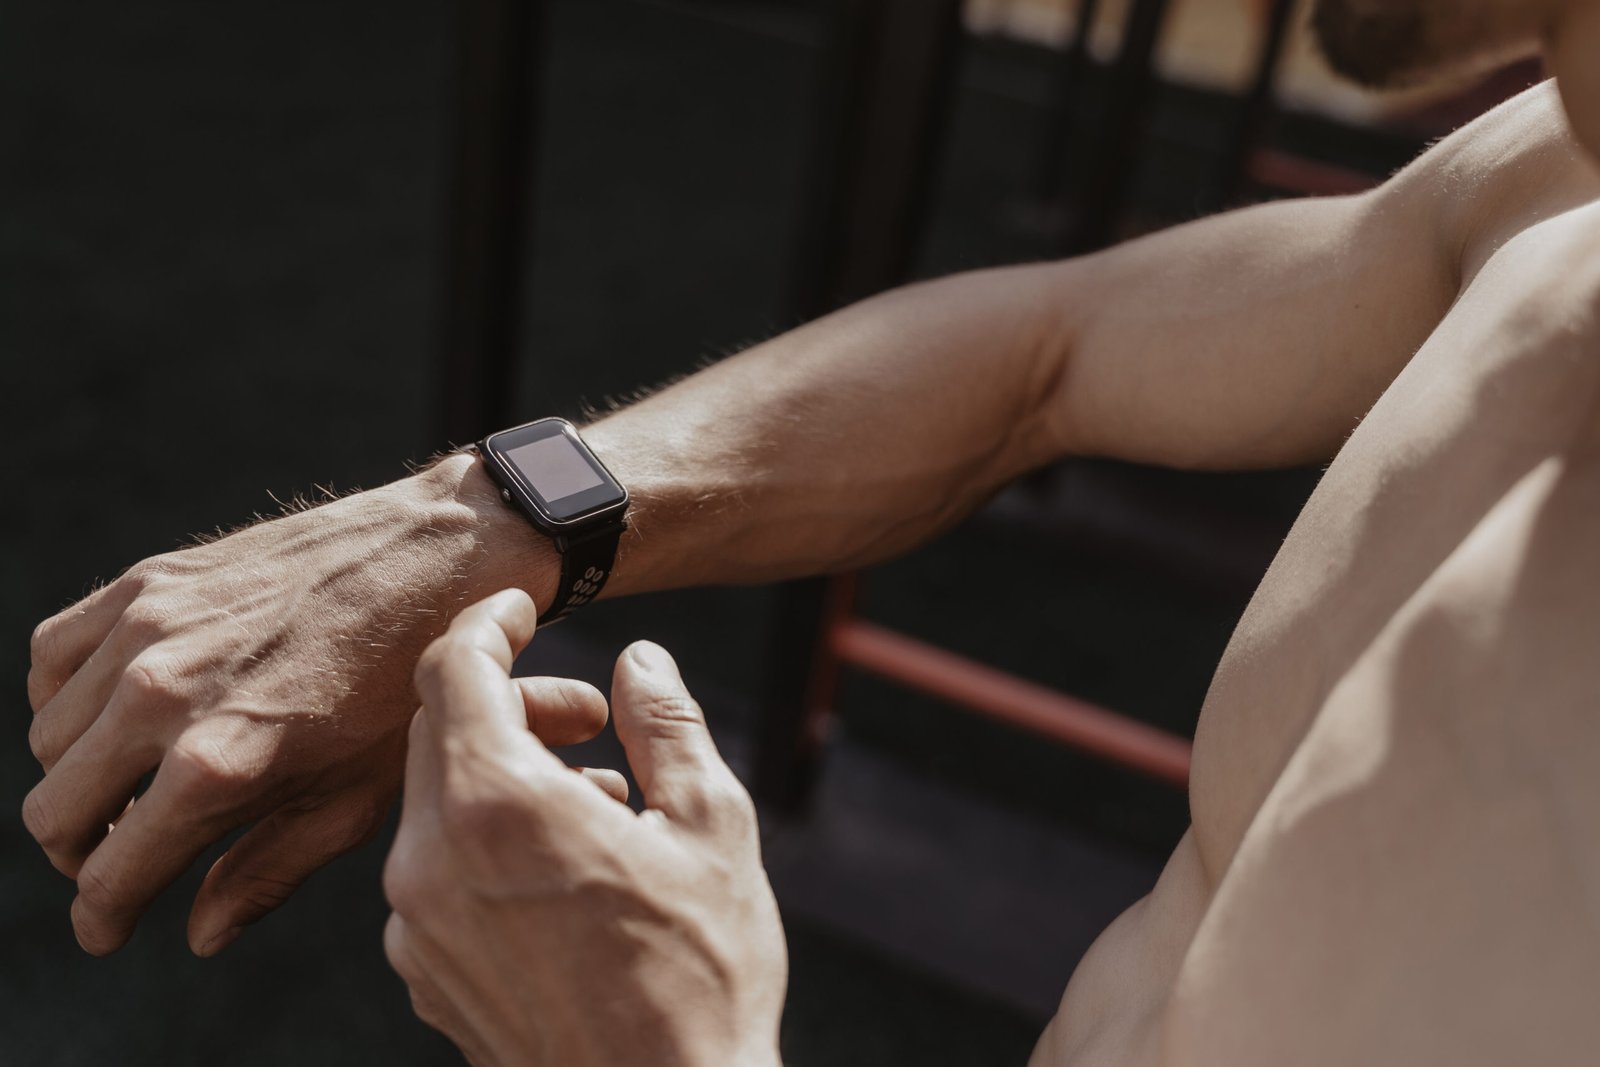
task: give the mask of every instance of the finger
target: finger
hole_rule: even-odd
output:
[[[154,898],[194,863],[200,853],[242,820],[238,811],[218,803],[236,786],[237,769],[216,755],[216,746],[198,738],[182,741],[167,753],[150,787],[84,862],[77,875],[78,893],[70,911],[80,945],[93,955],[104,955],[122,946]]]
[[[119,628],[113,627],[110,635],[76,670],[47,702],[37,708],[29,730],[29,745],[36,759],[48,771],[93,724],[116,693],[126,682],[129,692],[123,695],[128,699],[155,702],[170,696],[169,680],[157,677],[142,666],[135,667],[129,662],[138,650]]]
[[[470,606],[454,618],[446,633],[462,637],[491,655],[508,676],[515,656],[531,641],[537,621],[537,612],[531,597],[518,588],[505,589]]]
[[[30,643],[31,665],[28,677],[28,689],[30,704],[36,714],[58,692],[107,637],[122,614],[139,593],[139,582],[122,579],[95,590],[81,600],[39,624],[34,631]]]
[[[194,902],[188,925],[188,940],[192,951],[200,957],[210,957],[230,945],[246,927],[283,905],[311,874],[335,858],[369,841],[381,827],[388,804],[382,800],[343,800],[312,810],[276,811],[243,835],[208,871]]]
[[[577,680],[548,677],[530,677],[512,679],[522,698],[528,728],[548,747],[577,744],[591,739],[603,730],[609,715],[606,699],[594,686]]]
[[[407,987],[414,1012],[421,1021],[437,1030],[456,1044],[470,1064],[492,1062],[476,1034],[485,1031],[488,1020],[479,1018],[475,1026],[463,1011],[458,1009],[441,986],[440,976],[460,979],[457,969],[451,965],[448,956],[436,950],[426,936],[397,912],[392,912],[384,928],[383,944],[387,960]],[[468,984],[466,1004],[483,1001]],[[448,983],[461,989],[462,983],[458,980]]]
[[[427,968],[419,961],[414,947],[415,937],[410,926],[399,913],[392,911],[384,927],[383,944],[385,955],[391,967],[407,986],[414,1012],[420,1020],[444,1032],[449,1016],[445,1008],[445,1002],[433,985]]]
[[[626,779],[621,773],[614,770],[601,768],[576,768],[577,772],[584,778],[596,785],[600,790],[619,803],[627,804],[629,789]]]
[[[155,738],[144,742],[132,732],[121,728],[123,697],[114,697],[106,716],[97,723],[48,771],[45,777],[26,797],[22,811],[24,824],[58,870],[70,877],[77,877],[84,862],[106,836],[109,824],[120,819],[141,778],[160,763],[163,748]]]
[[[387,961],[399,977],[410,987],[415,981],[419,985],[424,977],[411,952],[408,926],[398,912],[391,911],[384,928],[383,945]]]
[[[612,702],[615,727],[647,805],[675,821],[708,826],[749,807],[748,797],[720,756],[710,736],[701,708],[687,691],[671,656],[663,649],[649,642],[636,642],[619,657],[613,681]]]
[[[508,676],[515,653],[531,639],[537,616],[530,597],[519,590],[507,590],[467,608],[420,657],[415,674],[416,686],[430,720],[430,732],[446,762],[465,753],[499,759],[515,753],[518,760],[547,761],[560,765],[529,732],[521,693]]]

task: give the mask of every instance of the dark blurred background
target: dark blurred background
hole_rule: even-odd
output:
[[[0,1064],[455,1062],[449,1046],[417,1022],[382,957],[379,872],[388,836],[332,866],[218,959],[192,959],[182,929],[201,866],[161,900],[125,951],[94,961],[77,949],[66,916],[74,887],[52,870],[19,823],[19,803],[40,775],[27,750],[27,636],[35,623],[131,563],[319,484],[345,489],[391,481],[444,442],[449,373],[449,280],[464,270],[459,242],[461,8],[439,0],[211,4],[186,0],[0,0],[0,416],[14,477],[0,525],[0,680],[11,697],[10,743],[0,746]],[[1284,69],[1262,63],[1279,6],[1244,0],[1099,5],[1092,38],[1074,37],[1075,3],[973,3],[954,37],[906,57],[913,21],[944,18],[960,5],[779,0],[557,0],[534,6],[523,226],[507,409],[515,420],[580,411],[781,331],[832,302],[889,281],[1056,255],[1260,196],[1356,189],[1408,158],[1425,137],[1472,103],[1430,101],[1362,111],[1305,70],[1303,39],[1290,32]],[[796,1065],[1021,1063],[1094,933],[1148,888],[1187,821],[1182,790],[905,688],[846,669],[826,749],[783,801],[764,807],[767,852],[794,956],[784,1053]],[[862,579],[860,616],[1185,736],[1229,631],[1316,472],[1210,479],[1079,463],[1032,480],[949,537]],[[804,681],[804,663],[772,653],[779,634],[806,631],[806,590],[701,590],[598,605],[540,640],[528,667],[604,680],[621,646],[647,636],[674,650],[740,772],[753,775],[776,693]],[[921,179],[850,172],[908,128]],[[905,188],[884,210],[847,220],[828,206],[875,177]],[[1027,559],[1030,583],[995,593],[985,569],[993,559]],[[877,275],[835,285],[856,252],[889,248]],[[904,109],[857,127],[868,96]],[[818,225],[840,227],[833,253],[818,252]],[[615,760],[604,741],[586,758]]]

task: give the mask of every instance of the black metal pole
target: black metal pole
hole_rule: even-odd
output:
[[[535,58],[543,11],[542,0],[458,0],[456,122],[441,345],[437,369],[434,442],[466,443],[510,420],[510,394],[521,323],[519,303],[530,203],[535,113]]]

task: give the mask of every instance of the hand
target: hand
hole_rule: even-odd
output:
[[[211,543],[149,560],[37,628],[28,693],[35,712],[29,741],[47,774],[24,802],[24,822],[57,867],[79,883],[71,915],[79,941],[92,954],[120,948],[153,898],[215,841],[241,824],[256,823],[210,870],[195,900],[187,936],[196,953],[210,955],[284,900],[317,867],[368,839],[380,824],[402,775],[406,727],[415,706],[409,677],[418,655],[485,575],[485,516],[503,512],[491,495],[481,509],[466,494],[468,457],[457,457],[414,478],[255,526]],[[579,696],[576,715],[551,718],[545,740],[564,744],[597,727],[592,704]],[[142,775],[159,767],[149,790],[129,806]],[[524,545],[536,542],[525,526],[515,531]],[[517,554],[496,549],[497,563]],[[525,573],[541,573],[524,557]]]
[[[418,1016],[448,1035],[475,1065],[560,1065],[564,1067],[698,1064],[735,1067],[775,1065],[787,966],[781,923],[761,863],[754,811],[748,795],[720,757],[670,657],[656,645],[635,643],[617,661],[612,696],[616,728],[649,807],[639,815],[561,764],[524,726],[524,710],[506,676],[514,654],[534,633],[535,611],[527,597],[513,589],[467,609],[421,659],[415,678],[424,706],[413,721],[400,829],[384,872],[385,891],[394,909],[384,935],[388,959],[408,985]]]

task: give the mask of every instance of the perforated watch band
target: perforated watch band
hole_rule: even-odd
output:
[[[600,529],[586,532],[579,538],[558,537],[553,539],[562,561],[559,583],[554,600],[540,620],[541,626],[554,623],[598,596],[610,576],[615,560],[621,536],[626,527],[626,522],[618,522]]]

